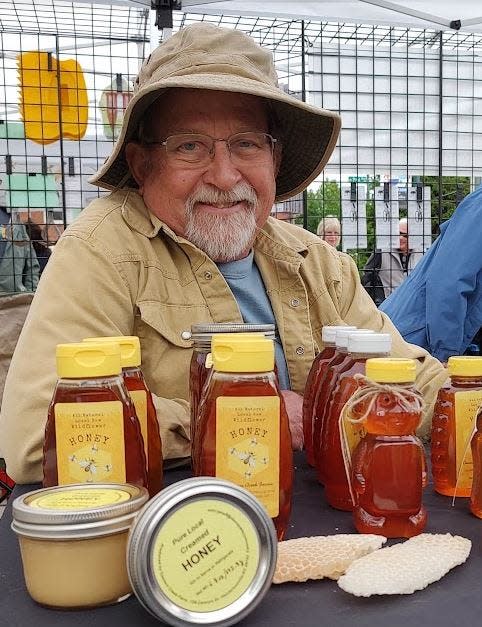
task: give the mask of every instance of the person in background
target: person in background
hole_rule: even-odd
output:
[[[0,222],[0,296],[35,291],[39,278],[39,263],[34,249],[30,241],[24,224],[12,222],[10,214],[1,209]]]
[[[336,248],[339,246],[341,238],[341,225],[339,219],[335,216],[325,216],[319,221],[317,228],[317,234],[320,238],[328,243],[332,246]]]
[[[480,238],[482,219],[482,188],[480,187],[463,199],[449,220],[440,225],[440,234],[408,278],[379,308],[388,314],[406,340],[423,347],[444,363],[451,355],[462,355],[482,328],[482,262]]]
[[[399,223],[399,248],[394,251],[376,251],[370,255],[363,270],[362,283],[376,304],[379,305],[399,287],[416,266],[423,256],[422,252],[411,249],[409,244],[408,223],[407,218],[400,218]]]
[[[0,455],[6,459],[8,472],[19,483],[39,481],[42,475],[42,447],[47,410],[56,381],[55,345],[94,336],[137,335],[141,342],[143,372],[154,397],[166,459],[170,463],[189,457],[189,366],[192,353],[191,324],[206,322],[243,322],[274,323],[280,341],[276,355],[277,370],[290,424],[293,448],[302,447],[302,396],[310,366],[321,347],[323,325],[344,324],[392,333],[394,355],[418,359],[417,385],[427,404],[422,432],[430,431],[430,410],[439,386],[447,378],[443,366],[423,350],[405,343],[386,316],[378,311],[361,284],[354,260],[300,227],[269,217],[274,203],[298,194],[319,175],[335,147],[340,128],[340,116],[294,98],[279,87],[271,53],[240,31],[201,22],[180,30],[152,52],[141,68],[113,151],[91,182],[113,191],[93,201],[60,237],[36,293],[8,373],[0,418]]]
[[[25,224],[26,229],[37,257],[39,264],[39,274],[41,275],[51,254],[51,251],[43,238],[42,229],[39,225],[29,218]]]

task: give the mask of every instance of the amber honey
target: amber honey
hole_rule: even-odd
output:
[[[324,423],[323,436],[320,442],[321,448],[318,459],[323,460],[325,497],[330,506],[337,509],[348,511],[353,510],[353,504],[349,488],[341,446],[339,421],[343,407],[358,387],[358,383],[354,377],[355,373],[365,374],[365,366],[367,359],[388,356],[391,348],[391,335],[378,333],[348,336],[348,353],[351,359],[344,370],[340,371],[330,402]]]
[[[108,336],[110,337],[86,338],[83,342],[94,343],[105,342],[118,344],[120,350],[122,373],[123,379],[130,397],[133,402],[136,415],[139,421],[145,453],[149,495],[151,497],[161,490],[163,475],[163,463],[162,446],[157,416],[151,393],[147,385],[141,369],[141,351],[139,338],[135,336]]]
[[[367,329],[360,329],[355,331],[342,329],[336,332],[335,343],[336,341],[336,351],[334,356],[327,366],[326,373],[317,391],[314,407],[313,418],[313,449],[315,465],[319,482],[324,484],[325,480],[325,461],[320,453],[323,449],[323,441],[325,430],[325,419],[328,415],[331,398],[336,386],[339,375],[347,369],[353,361],[352,356],[348,354],[348,339],[351,335],[359,333],[364,334],[374,332]]]
[[[431,437],[431,458],[434,489],[442,495],[469,497],[471,492],[473,470],[471,449],[468,445],[473,428],[478,407],[482,402],[482,357],[449,357],[448,368],[451,380],[439,390],[433,414]]]
[[[322,339],[325,345],[324,349],[315,357],[306,381],[303,402],[303,424],[304,444],[307,460],[310,465],[314,467],[315,463],[313,448],[313,422],[314,402],[317,394],[317,390],[324,378],[328,365],[335,355],[336,349],[335,339],[337,330],[343,329],[355,331],[356,327],[335,326],[325,326],[322,330]]]
[[[393,391],[382,390],[376,393],[375,401],[363,422],[366,434],[356,447],[352,459],[352,484],[355,497],[354,518],[355,526],[360,533],[372,533],[391,537],[411,537],[420,533],[426,525],[427,513],[422,503],[422,492],[427,482],[422,443],[414,433],[421,421],[421,402],[416,401],[416,391],[412,384],[415,378],[415,364],[414,360],[371,359],[366,362],[367,378],[390,384]],[[368,401],[357,404],[352,412],[353,417],[363,416],[368,409]],[[396,394],[396,390],[410,394],[402,399]],[[392,373],[385,365],[395,361]]]
[[[211,342],[213,334],[226,333],[241,334],[245,337],[247,333],[263,334],[267,338],[274,338],[275,334],[274,324],[217,323],[198,323],[191,326],[191,337],[193,341],[193,351],[190,363],[189,382],[190,404],[190,435],[191,443],[194,442],[201,395],[211,370],[211,360],[209,356],[211,351]],[[191,451],[192,467],[195,468],[197,463]]]
[[[476,420],[476,429],[472,437],[471,444],[471,449],[473,461],[473,478],[470,501],[470,510],[477,517],[482,518],[482,411],[479,409]]]
[[[162,487],[163,475],[163,455],[156,410],[153,402],[152,395],[147,386],[142,371],[138,368],[123,368],[123,376],[126,387],[134,401],[139,420],[140,418],[139,413],[145,411],[145,415],[147,431],[145,435],[143,433],[144,449],[146,455],[149,497],[151,497],[158,493]],[[136,405],[136,398],[135,394],[139,394],[140,398],[140,402]],[[139,405],[142,409],[137,409]]]
[[[195,474],[202,476],[214,476],[232,481],[248,490],[262,502],[275,524],[278,539],[282,539],[287,527],[291,509],[293,470],[291,439],[287,414],[274,371],[274,353],[273,342],[264,338],[253,339],[250,343],[246,341],[244,346],[236,345],[236,350],[242,349],[244,353],[239,361],[226,350],[223,356],[223,346],[235,346],[234,337],[219,336],[218,350],[220,357],[217,363],[215,348],[213,344],[213,372],[202,395],[194,444]],[[268,342],[270,357],[257,352],[267,346],[259,343]]]
[[[80,344],[58,345],[57,350],[57,363],[60,376],[56,386],[48,412],[43,453],[43,486],[51,486],[78,483],[111,483],[128,482],[140,486],[147,487],[146,463],[140,426],[121,374],[119,346],[115,344]],[[84,375],[88,372],[92,373],[91,378]]]

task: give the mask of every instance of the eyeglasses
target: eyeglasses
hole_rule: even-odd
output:
[[[225,142],[232,161],[235,165],[253,164],[258,165],[269,163],[272,159],[275,144],[277,140],[268,133],[256,132],[236,133],[226,139],[216,138],[201,134],[178,134],[172,135],[161,141],[144,142],[148,145],[160,145],[165,147],[168,160],[175,165],[200,167],[209,165],[214,155],[216,142]]]

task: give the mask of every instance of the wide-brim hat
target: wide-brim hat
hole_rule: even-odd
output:
[[[282,130],[282,151],[280,167],[276,179],[276,201],[284,200],[305,189],[320,173],[334,150],[341,126],[341,119],[337,113],[319,108],[297,99],[280,88],[271,53],[257,44],[252,38],[237,30],[221,28],[208,23],[197,23],[182,29],[164,42],[145,60],[135,81],[134,94],[125,112],[121,132],[110,156],[92,178],[91,183],[111,190],[138,186],[129,170],[125,155],[125,146],[130,141],[136,140],[139,123],[147,108],[162,95],[163,91],[174,88],[204,89],[248,94],[268,100]]]

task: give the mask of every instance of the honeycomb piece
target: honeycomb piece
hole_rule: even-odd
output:
[[[344,573],[349,564],[358,558],[381,547],[387,539],[382,536],[367,534],[337,534],[339,535],[306,537],[286,541],[278,543],[278,558],[273,583],[282,583],[290,581],[302,582],[311,579],[320,579],[324,578],[337,579]]]
[[[355,595],[365,597],[384,594],[410,594],[425,587],[441,578],[454,567],[466,561],[471,549],[471,541],[465,538],[448,534],[423,534],[358,559],[349,566],[346,572],[338,581],[338,585],[345,591]]]

